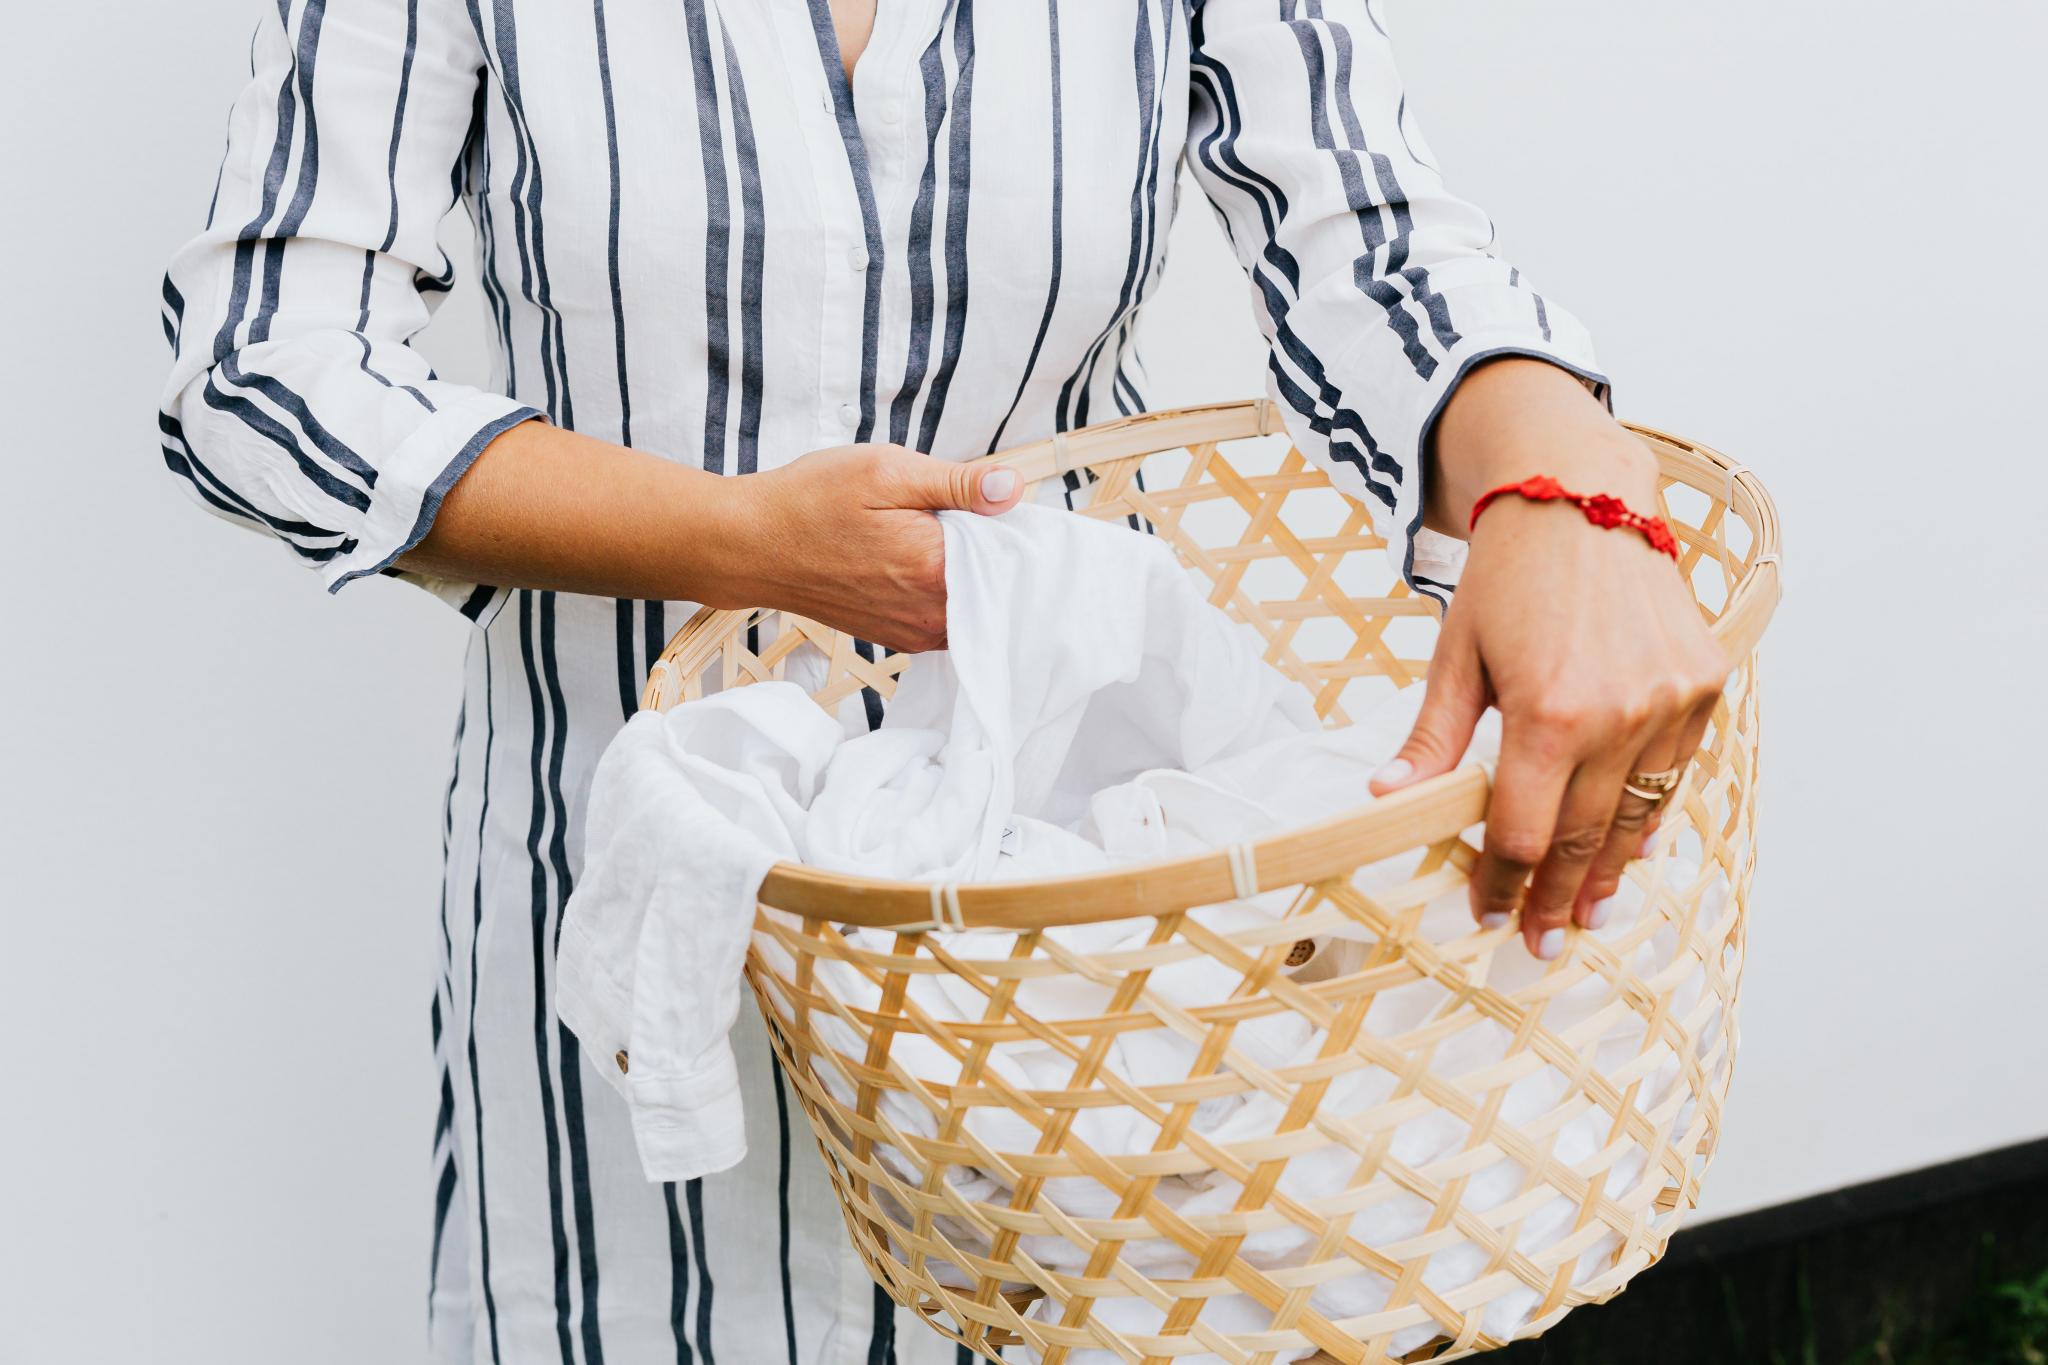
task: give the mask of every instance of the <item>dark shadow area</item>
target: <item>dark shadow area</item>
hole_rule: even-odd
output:
[[[1607,1305],[1579,1309],[1541,1339],[1517,1344],[1483,1359],[1503,1365],[2002,1365],[2048,1365],[2048,1138],[1698,1227],[1675,1238],[1667,1257]]]

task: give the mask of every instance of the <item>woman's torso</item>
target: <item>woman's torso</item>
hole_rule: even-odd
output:
[[[1137,308],[1161,270],[1187,113],[1186,20],[1178,0],[882,1],[850,91],[830,49],[826,0],[589,5],[476,2],[490,67],[462,191],[475,222],[502,386],[562,424],[732,475],[774,467],[821,447],[880,440],[959,458],[1144,408],[1142,369],[1132,347]],[[691,1191],[664,1191],[641,1182],[623,1112],[551,1016],[552,942],[581,861],[583,801],[598,754],[634,707],[647,666],[692,606],[499,591],[471,645],[448,809],[439,1046],[447,1077],[442,1152],[460,1190],[437,1219],[437,1333],[450,1354],[475,1359],[639,1359],[768,1360],[861,1360],[889,1358],[871,1287],[851,1258],[799,1112],[780,1098],[754,1038],[748,1163]],[[902,1361],[953,1359],[918,1328],[894,1344]]]

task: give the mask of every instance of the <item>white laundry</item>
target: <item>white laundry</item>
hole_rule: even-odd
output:
[[[644,1170],[650,1179],[684,1180],[730,1168],[746,1154],[737,1071],[726,1037],[737,1015],[753,900],[770,866],[798,855],[794,835],[842,734],[837,723],[799,691],[779,682],[725,692],[703,705],[638,716],[603,756],[590,792],[584,868],[561,927],[556,1000],[558,1016],[627,1101]]]
[[[675,1181],[726,1169],[743,1154],[736,1080],[725,1036],[736,1015],[759,882],[779,859],[879,877],[952,881],[1051,877],[1248,842],[1367,802],[1367,778],[1398,749],[1421,698],[1411,687],[1338,731],[1322,730],[1300,691],[1259,660],[1256,638],[1207,605],[1161,541],[1066,513],[1025,506],[997,520],[944,513],[951,653],[927,656],[906,672],[881,730],[850,736],[794,682],[760,683],[633,719],[602,758],[592,788],[584,875],[567,909],[559,957],[558,1013],[630,1104],[646,1176]],[[1618,1065],[1644,1049],[1642,1020],[1592,977],[1546,1007],[1548,1027],[1597,1029],[1600,1065]],[[1117,1035],[1104,1070],[1141,1085],[1189,1076],[1197,1045],[1161,1027]],[[1295,1063],[1321,1046],[1320,1030],[1287,1010],[1238,1025],[1233,1051],[1267,1069]],[[1284,1104],[1254,1091],[1205,1101],[1192,1126],[1216,1143],[1270,1135]],[[1214,1003],[1238,986],[1237,973],[1202,954],[1152,970],[1147,989],[1176,1005]],[[1037,1042],[997,1045],[987,1073],[1024,1091],[1067,1088],[1073,1063]],[[1349,1234],[1377,1248],[1422,1234],[1433,1211],[1422,1199],[1395,1190],[1355,1214]],[[1455,1155],[1468,1138],[1463,1123],[1432,1108],[1397,1127],[1389,1156],[1415,1168]],[[1101,1014],[1110,988],[1065,975],[1022,983],[1016,1006],[1047,1020]],[[1104,1154],[1149,1150],[1159,1130],[1131,1108],[1081,1109],[1069,1136]],[[1381,992],[1365,1022],[1373,1037],[1396,1038],[1426,1024],[1445,997],[1431,982]],[[1431,1070],[1452,1079],[1501,1060],[1511,1038],[1488,1022],[1438,1043]],[[1291,1159],[1280,1189],[1306,1199],[1346,1187],[1358,1159],[1333,1146]],[[1162,1179],[1156,1197],[1190,1217],[1229,1211],[1241,1188],[1217,1172]],[[987,998],[957,977],[917,975],[909,988],[916,1006],[938,1018],[979,1019]],[[1364,1272],[1318,1286],[1312,1306],[1336,1320],[1384,1308],[1389,1282]],[[1334,1081],[1318,1112],[1341,1120],[1386,1102],[1397,1078],[1368,1066]],[[1565,1078],[1545,1066],[1509,1086],[1500,1118],[1520,1124],[1544,1116],[1564,1098]],[[1051,930],[1064,946],[1088,954],[1142,946],[1155,922],[1137,918]],[[1256,927],[1286,913],[1294,894],[1284,890],[1191,912],[1220,933]],[[1525,1195],[1523,1166],[1506,1157],[1468,1177],[1463,1205],[1481,1211]],[[1555,1195],[1524,1212],[1516,1245],[1533,1254],[1573,1231],[1577,1206]],[[989,1105],[967,1120],[973,1135],[997,1150],[1031,1150],[1040,1134],[1014,1111]],[[898,1033],[891,1062],[934,1084],[957,1080],[959,1064],[935,1043]],[[1258,1266],[1298,1265],[1311,1239],[1286,1224],[1248,1236],[1239,1253]],[[1485,1272],[1487,1255],[1467,1242],[1436,1251],[1422,1278],[1448,1293]],[[1091,1179],[1054,1179],[1040,1195],[1076,1217],[1109,1216],[1117,1199]],[[1368,931],[1353,925],[1320,941],[1301,975],[1336,975],[1363,960]],[[1605,1146],[1612,1120],[1588,1108],[1559,1125],[1554,1152],[1576,1162]],[[1194,1270],[1182,1248],[1161,1239],[1125,1244],[1122,1259],[1147,1274],[1172,1278]],[[1462,888],[1450,890],[1424,910],[1424,936],[1442,942],[1473,931]],[[818,986],[857,1009],[879,1005],[879,989],[853,968],[821,960]],[[1221,1331],[1266,1331],[1270,1318],[1248,1297],[1214,1299],[1202,1319]],[[1099,1301],[1096,1315],[1121,1331],[1156,1331],[1161,1315],[1139,1298]],[[933,938],[963,960],[1004,957],[1011,936],[982,930]],[[1487,1305],[1485,1330],[1505,1337],[1529,1317],[1536,1293],[1507,1293]],[[1086,1256],[1062,1238],[1032,1237],[1020,1248],[1054,1271],[1079,1272]],[[908,1134],[936,1132],[924,1106],[889,1090],[879,1116]],[[1545,964],[1505,951],[1491,960],[1491,983],[1509,992],[1541,975]],[[1667,1054],[1636,1091],[1645,1113],[1663,1105],[1681,1069]],[[1353,880],[1366,892],[1408,880],[1419,853],[1362,869]],[[839,1020],[814,1012],[810,1023],[834,1050],[858,1058],[865,1044]],[[969,1201],[1007,1198],[998,1175],[956,1170],[952,1184]],[[1603,937],[1624,934],[1641,911],[1641,893],[1626,885]],[[1669,962],[1679,946],[1668,928],[1642,947],[1644,968]],[[971,1226],[942,1216],[936,1229],[962,1248],[985,1249]],[[852,944],[887,953],[893,932],[845,928]],[[1605,1269],[1611,1237],[1581,1253],[1579,1279]],[[1639,1152],[1608,1173],[1607,1189],[1622,1190],[1642,1172]],[[1468,756],[1490,762],[1498,732],[1490,712]],[[1672,1005],[1681,1015],[1697,1003],[1705,979],[1695,970]],[[1436,1335],[1426,1323],[1396,1336],[1397,1353]],[[913,1184],[920,1176],[886,1144],[877,1155]],[[853,1091],[829,1066],[820,1079],[847,1103]],[[1075,1365],[1109,1365],[1111,1352],[1082,1351]],[[760,950],[785,967],[780,948],[764,937]]]
[[[970,881],[996,873],[1003,831],[1019,810],[1031,815],[1009,871],[1067,872],[1106,864],[1106,855],[1057,827],[1081,817],[1093,792],[1162,763],[1193,768],[1318,725],[1305,699],[1246,645],[1239,628],[1208,607],[1162,541],[1061,511],[1026,505],[998,519],[943,512],[951,651],[926,657],[906,673],[880,730],[850,738],[793,683],[761,683],[632,720],[608,748],[593,778],[583,875],[566,909],[558,960],[557,1012],[628,1102],[646,1175],[668,1181],[725,1170],[741,1156],[738,1094],[726,1036],[735,1016],[755,894],[767,868],[782,859],[879,876]]]

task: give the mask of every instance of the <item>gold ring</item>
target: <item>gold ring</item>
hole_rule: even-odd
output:
[[[1653,773],[1633,773],[1625,782],[1624,790],[1631,795],[1650,801],[1655,805],[1661,805],[1677,785],[1684,771],[1682,766]]]

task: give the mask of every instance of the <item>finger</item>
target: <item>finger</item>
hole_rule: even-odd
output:
[[[1604,756],[1575,770],[1556,811],[1556,823],[1547,853],[1535,872],[1520,924],[1531,952],[1544,959],[1555,958],[1563,947],[1565,927],[1571,922],[1574,901],[1592,864],[1608,840],[1628,773],[1627,762]],[[1639,750],[1632,743],[1609,752],[1632,755]]]
[[[1472,872],[1469,891],[1472,911],[1484,928],[1505,924],[1521,905],[1525,880],[1548,853],[1561,802],[1575,765],[1560,740],[1546,732],[1532,735],[1530,722],[1509,723],[1488,809],[1484,846]]]
[[[1629,861],[1650,855],[1666,803],[1624,793],[1609,838],[1586,879],[1574,906],[1573,917],[1582,927],[1598,929],[1605,923]],[[1689,767],[1700,746],[1718,698],[1711,696],[1697,703],[1642,753],[1632,771],[1658,772]]]
[[[925,455],[905,454],[902,469],[904,506],[924,510],[962,510],[990,516],[1009,510],[1023,494],[1022,481],[1016,471],[1002,466],[941,460]]]
[[[1461,631],[1443,636],[1425,683],[1425,695],[1415,723],[1397,755],[1375,773],[1368,784],[1374,795],[1381,795],[1450,770],[1463,757],[1489,698],[1480,662]]]
[[[1582,928],[1597,929],[1605,924],[1611,912],[1611,900],[1618,889],[1627,863],[1645,854],[1662,803],[1623,790],[1601,849],[1587,870],[1572,905],[1571,919]],[[1663,757],[1667,748],[1661,742],[1644,751],[1631,770],[1643,772],[1661,771],[1672,765]]]

